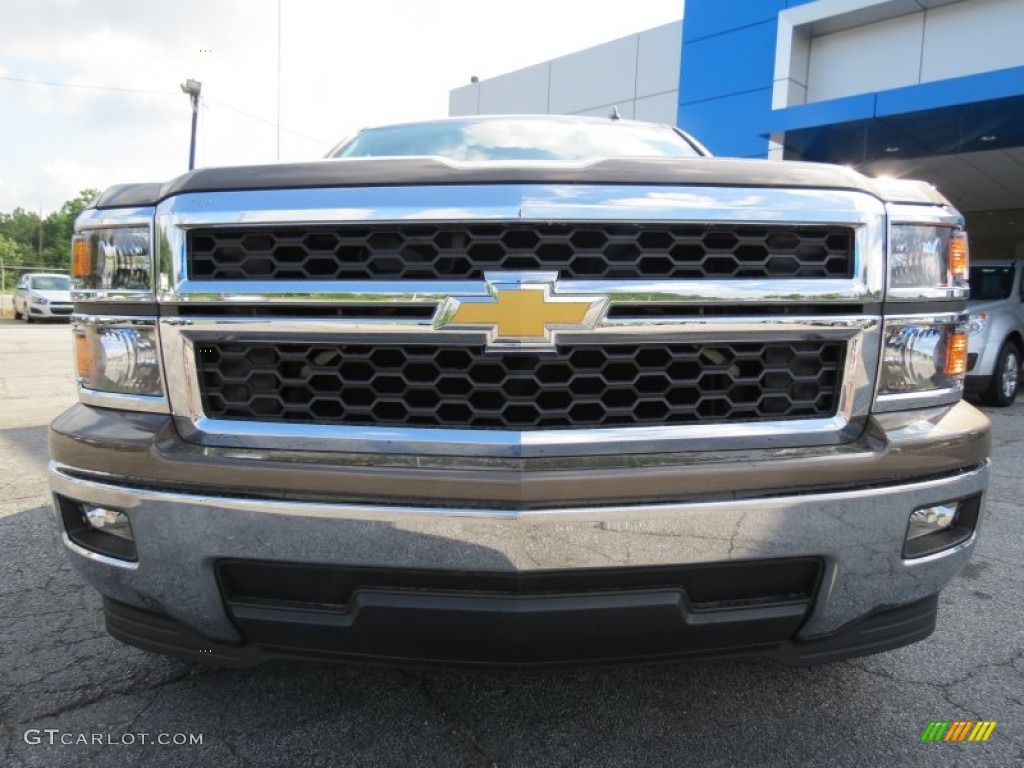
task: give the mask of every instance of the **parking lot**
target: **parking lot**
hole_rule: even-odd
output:
[[[797,669],[751,660],[519,673],[383,668],[282,662],[246,671],[210,670],[122,646],[104,633],[98,595],[77,580],[58,548],[44,475],[47,422],[74,400],[67,325],[27,326],[0,320],[0,680],[0,766],[111,765],[179,766],[314,765],[564,766],[603,765],[1004,766],[1024,764],[1024,522],[1024,396],[1011,409],[990,412],[994,422],[993,478],[983,536],[972,564],[942,595],[938,630],[928,641],[893,652],[817,668]],[[932,720],[996,720],[998,725],[987,743],[921,743],[918,737]],[[200,735],[202,744],[141,743],[162,735]]]

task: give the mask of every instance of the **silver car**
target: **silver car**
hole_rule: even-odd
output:
[[[1021,366],[1024,359],[1024,292],[1022,286],[1024,271],[1018,261],[1006,261],[974,264],[970,269],[969,338],[968,373],[965,380],[965,390],[976,395],[987,404],[1005,408],[1014,402],[1020,382]]]
[[[70,278],[66,275],[46,273],[29,273],[21,276],[15,285],[14,302],[14,316],[16,320],[23,319],[30,323],[36,320],[59,318],[69,319],[73,313]]]

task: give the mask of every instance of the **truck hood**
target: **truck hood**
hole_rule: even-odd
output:
[[[762,187],[851,190],[864,192],[887,202],[949,205],[948,201],[927,183],[877,181],[843,166],[801,162],[702,157],[688,158],[653,157],[596,159],[577,163],[534,162],[528,163],[492,162],[461,163],[435,157],[385,157],[333,159],[302,163],[209,168],[192,171],[163,184],[156,183],[117,185],[106,190],[90,206],[94,208],[108,208],[150,206],[177,194],[269,189],[375,186],[412,186],[466,184],[573,184]]]

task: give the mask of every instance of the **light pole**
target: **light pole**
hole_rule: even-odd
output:
[[[276,159],[280,162],[280,124],[281,102],[281,0],[278,0],[277,9],[277,23],[278,28],[277,33],[277,81],[276,104]]]
[[[186,82],[180,85],[181,90],[190,96],[192,112],[191,131],[191,135],[188,170],[192,170],[194,167],[198,109],[201,90],[201,83],[193,79],[187,79]]]

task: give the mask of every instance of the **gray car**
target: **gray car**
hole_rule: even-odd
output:
[[[968,371],[965,381],[965,390],[976,395],[985,403],[1000,407],[1008,406],[1014,402],[1020,381],[1021,365],[1024,358],[1024,291],[1022,287],[1024,272],[1019,261],[1005,261],[975,264],[970,270],[970,299],[968,307],[970,313]]]
[[[69,320],[73,312],[73,304],[71,294],[71,279],[68,275],[53,273],[29,273],[21,276],[15,285],[14,302],[14,316],[16,320],[23,319],[30,324],[35,321],[60,318]]]

